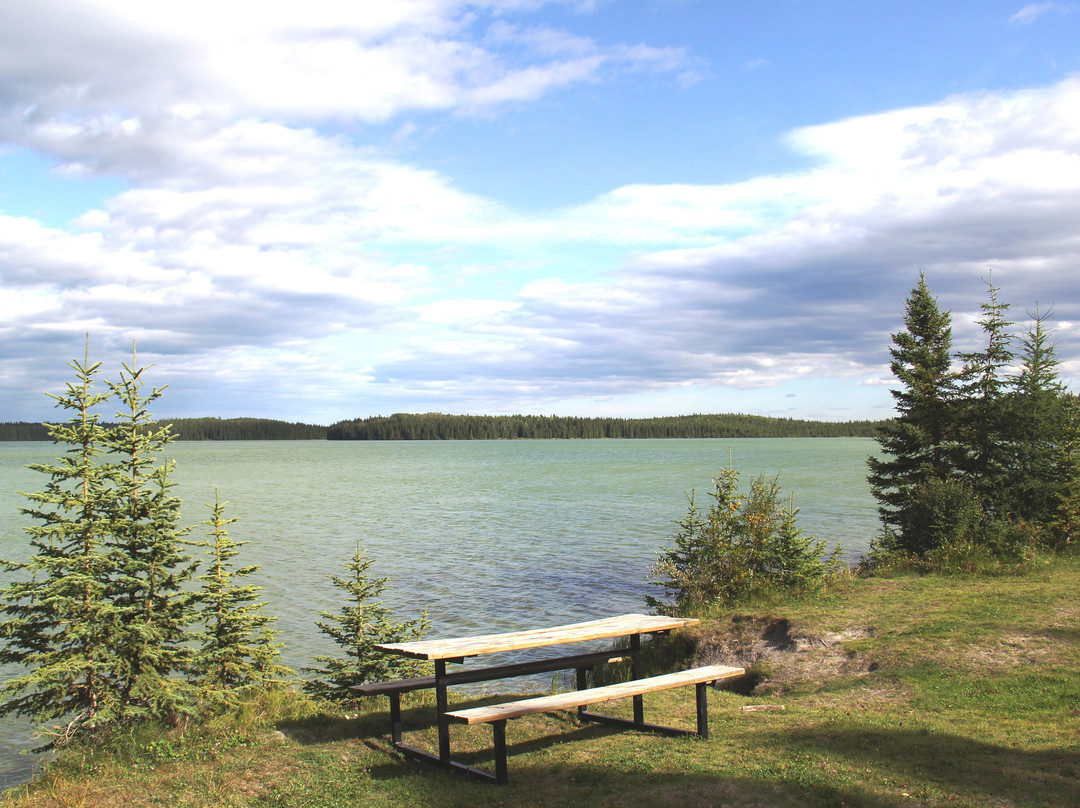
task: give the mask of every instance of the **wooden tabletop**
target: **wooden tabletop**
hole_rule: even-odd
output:
[[[666,631],[698,624],[699,620],[691,618],[677,618],[653,615],[629,614],[597,620],[543,629],[451,639],[417,641],[375,645],[379,649],[409,657],[426,660],[442,660],[469,657],[478,655],[584,641]]]

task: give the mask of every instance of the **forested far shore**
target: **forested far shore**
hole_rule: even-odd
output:
[[[155,424],[171,424],[177,440],[188,441],[266,440],[326,440],[328,427],[324,426],[259,418],[227,418],[202,417],[197,418],[158,419]],[[51,441],[47,424],[25,422],[0,422],[0,441]]]
[[[709,414],[633,419],[523,415],[493,416],[397,413],[393,415],[349,420],[326,426],[258,418],[196,418],[158,419],[157,424],[171,424],[179,441],[264,440],[472,440],[537,439],[638,439],[816,437],[874,437],[884,421],[829,422],[737,414]],[[0,441],[49,441],[48,425],[29,422],[0,422]]]
[[[527,439],[613,439],[820,437],[874,437],[883,421],[826,422],[739,414],[709,414],[633,419],[616,418],[524,415],[494,416],[453,415],[439,413],[399,414],[340,422],[329,427],[327,437],[331,440],[470,440]]]

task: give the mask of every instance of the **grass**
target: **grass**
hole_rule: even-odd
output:
[[[72,750],[29,785],[8,792],[1,804],[21,808],[56,806],[381,806],[510,806],[644,808],[664,804],[683,806],[853,806],[957,806],[1013,808],[1080,805],[1080,559],[1068,558],[1020,575],[994,577],[900,576],[853,580],[817,599],[716,616],[674,647],[693,651],[701,662],[736,660],[749,664],[755,689],[710,691],[710,740],[663,737],[579,724],[571,714],[533,716],[509,722],[510,786],[499,788],[400,757],[389,746],[385,698],[371,699],[347,713],[320,706],[290,692],[267,694],[232,716],[172,730],[145,728],[99,748]],[[646,719],[691,728],[694,724],[693,688],[646,696]],[[452,732],[455,756],[483,768],[491,768],[491,729],[454,726]],[[421,695],[406,703],[407,742],[434,750],[431,697]],[[763,703],[785,708],[751,712],[739,708]],[[626,714],[630,704],[610,703],[603,709]]]

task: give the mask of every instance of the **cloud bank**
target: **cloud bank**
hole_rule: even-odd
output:
[[[418,115],[489,117],[565,90],[646,73],[675,87],[700,70],[700,60],[685,50],[631,42],[611,44],[533,20],[540,1],[388,0],[377,5],[304,3],[303,14],[262,4],[195,2],[166,12],[141,4],[99,0],[0,10],[0,143],[47,156],[70,181],[120,177],[127,187],[64,228],[0,210],[0,374],[6,420],[44,416],[44,391],[61,387],[66,363],[90,332],[95,356],[118,357],[134,342],[170,387],[170,414],[266,415],[322,422],[394,410],[472,412],[632,410],[636,399],[667,407],[675,392],[762,390],[807,380],[832,380],[840,390],[879,388],[886,379],[888,341],[919,270],[956,318],[958,344],[976,345],[975,316],[988,272],[1022,320],[1024,308],[1053,306],[1063,372],[1080,378],[1080,78],[1022,90],[958,94],[925,106],[897,109],[794,129],[784,140],[804,169],[725,184],[631,182],[575,204],[538,210],[462,190],[446,172],[409,162],[364,133]],[[882,388],[864,400],[794,413],[814,417],[880,417],[889,398]],[[1015,21],[1028,25],[1052,3],[1018,11]],[[727,410],[719,393],[711,410]]]

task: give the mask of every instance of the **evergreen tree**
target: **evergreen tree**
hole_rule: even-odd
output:
[[[110,394],[93,391],[101,363],[89,363],[89,350],[83,362],[69,362],[76,378],[63,395],[47,394],[71,415],[66,423],[50,426],[50,435],[58,444],[67,445],[66,454],[51,464],[34,464],[29,467],[48,476],[44,491],[27,495],[31,505],[20,510],[39,524],[27,528],[34,555],[26,562],[2,562],[7,571],[24,575],[1,591],[4,618],[0,625],[0,662],[16,664],[24,672],[3,683],[0,713],[27,716],[38,722],[50,746],[61,745],[102,723],[109,724],[125,713],[116,684],[115,632],[122,619],[111,599],[113,573],[110,540],[118,515],[113,480],[118,470],[102,458],[110,437],[93,409],[109,399]]]
[[[424,663],[384,653],[373,647],[377,644],[418,640],[429,627],[426,611],[413,620],[400,623],[392,622],[390,611],[376,600],[387,587],[388,578],[373,578],[369,573],[372,562],[361,550],[358,541],[354,555],[345,566],[349,573],[346,577],[330,576],[333,585],[347,594],[348,598],[341,614],[324,611],[318,612],[324,621],[316,623],[321,632],[328,636],[344,650],[345,657],[317,656],[313,660],[321,666],[303,669],[318,677],[305,683],[305,690],[318,697],[335,700],[351,700],[353,696],[347,686],[369,682],[385,681],[421,675]]]
[[[8,570],[26,575],[0,592],[5,619],[0,624],[4,644],[0,661],[19,664],[27,673],[5,682],[0,712],[29,716],[42,725],[43,730],[54,747],[97,729],[144,718],[172,718],[189,709],[186,683],[175,676],[186,663],[185,630],[192,597],[182,589],[195,566],[183,551],[178,527],[179,501],[171,495],[170,464],[157,465],[155,455],[170,441],[169,431],[148,429],[147,404],[161,395],[159,389],[144,397],[141,378],[145,369],[124,365],[119,383],[109,383],[105,394],[93,390],[100,363],[91,364],[88,358],[70,363],[77,377],[63,396],[51,396],[72,415],[66,424],[50,427],[54,440],[69,447],[65,456],[53,463],[30,466],[50,477],[44,491],[27,495],[32,505],[21,510],[40,524],[28,528],[34,556],[22,563],[4,562]],[[104,426],[96,409],[114,400],[121,408],[118,425]]]
[[[159,464],[158,456],[173,439],[169,426],[154,427],[147,407],[161,396],[162,389],[156,388],[144,395],[143,375],[148,368],[138,368],[134,351],[132,365],[123,364],[119,382],[109,384],[120,407],[117,426],[110,431],[108,445],[119,472],[115,477],[116,515],[108,544],[113,572],[109,596],[121,619],[117,622],[114,646],[121,697],[127,718],[172,718],[190,709],[190,698],[185,681],[176,675],[187,667],[189,654],[185,631],[191,616],[194,596],[183,585],[193,576],[197,564],[186,552],[182,537],[188,530],[179,527],[180,500],[172,495],[174,462],[166,460]]]
[[[1042,313],[1037,307],[1034,313],[1028,313],[1033,321],[1022,339],[1021,372],[1012,380],[1007,423],[1011,448],[1008,461],[1009,476],[1005,488],[1008,495],[1008,511],[1012,516],[1039,526],[1046,526],[1053,520],[1060,489],[1066,477],[1059,465],[1063,446],[1062,423],[1062,404],[1065,388],[1057,372],[1058,362],[1050,330],[1044,325],[1052,312]]]
[[[1080,400],[1076,395],[1068,394],[1061,399],[1061,439],[1057,449],[1057,466],[1059,480],[1050,527],[1052,542],[1059,547],[1075,546],[1080,539]]]
[[[257,565],[234,568],[233,560],[246,542],[236,542],[229,535],[227,526],[236,522],[238,518],[224,518],[225,505],[216,492],[211,518],[201,523],[209,527],[210,542],[205,543],[209,560],[206,572],[197,579],[201,582],[199,605],[202,627],[192,666],[193,677],[197,685],[214,692],[227,693],[236,688],[276,681],[292,672],[276,662],[281,648],[271,627],[275,619],[264,614],[264,604],[257,600],[263,587],[237,583],[237,579],[246,578],[259,570]]]
[[[650,570],[649,580],[662,589],[665,597],[672,598],[674,602],[666,602],[649,595],[644,596],[648,605],[658,613],[675,615],[688,613],[713,602],[722,601],[726,595],[724,582],[731,577],[720,572],[727,562],[726,553],[735,543],[734,537],[738,530],[738,519],[742,501],[737,492],[738,473],[729,467],[721,471],[714,480],[713,505],[709,510],[706,519],[702,519],[695,492],[688,494],[689,507],[686,517],[676,521],[679,529],[674,537],[674,546],[664,550]]]
[[[892,390],[898,418],[881,426],[877,439],[883,456],[868,459],[870,488],[878,503],[884,529],[876,544],[878,550],[921,553],[937,544],[934,536],[926,531],[926,514],[913,494],[929,480],[947,480],[954,474],[958,450],[954,435],[956,426],[955,415],[956,375],[951,368],[952,329],[950,312],[942,312],[926,286],[925,275],[920,274],[919,282],[907,298],[904,318],[905,329],[892,335],[891,369],[902,387]]]
[[[964,364],[960,374],[959,421],[959,434],[964,450],[959,457],[959,470],[980,499],[985,514],[992,518],[999,518],[1007,514],[1010,499],[1009,472],[1013,449],[1010,438],[1009,403],[1006,396],[1007,382],[1004,373],[1015,357],[1010,348],[1012,337],[1008,330],[1014,323],[1006,319],[1006,313],[1011,306],[999,301],[998,290],[988,278],[988,302],[981,304],[983,318],[977,321],[986,336],[986,347],[983,351],[964,353],[959,356]]]
[[[788,590],[811,589],[818,584],[827,571],[822,559],[825,548],[825,541],[816,541],[814,536],[805,534],[797,522],[798,509],[794,504],[794,494],[789,494],[787,505],[778,507],[779,518],[774,536],[767,547],[766,565],[776,586],[781,589]],[[838,546],[834,551],[832,564],[836,565],[840,550]]]
[[[715,605],[729,605],[768,591],[797,592],[817,588],[824,580],[826,569],[822,559],[824,544],[804,535],[797,525],[797,511],[791,499],[786,507],[782,503],[778,481],[762,475],[752,482],[748,496],[738,494],[738,472],[728,467],[714,479],[713,503],[703,520],[691,494],[689,515],[677,523],[680,529],[675,538],[675,546],[664,551],[650,570],[649,579],[662,588],[670,603],[646,595],[646,602],[660,613],[685,614]]]

